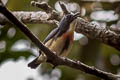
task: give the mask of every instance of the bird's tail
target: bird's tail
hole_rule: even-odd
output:
[[[39,66],[40,63],[38,63],[38,57],[36,58],[31,62],[28,64],[28,67],[35,69]]]
[[[34,69],[38,67],[42,62],[46,62],[47,58],[45,54],[43,52],[41,55],[28,64],[28,67],[30,67]]]

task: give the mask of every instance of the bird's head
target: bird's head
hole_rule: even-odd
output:
[[[80,13],[77,13],[73,14],[69,14],[64,17],[65,22],[69,25],[71,22],[72,24],[72,20],[73,21],[78,17],[80,17]]]
[[[72,23],[76,18],[80,16],[80,13],[77,13],[73,14],[68,14],[64,16],[60,22],[58,27],[60,31],[64,33],[65,32],[69,29],[70,25],[71,23],[72,25]]]

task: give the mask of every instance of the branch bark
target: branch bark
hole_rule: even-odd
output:
[[[16,18],[2,3],[1,0],[0,1],[0,11],[4,16],[8,18],[8,20],[12,22],[12,23],[16,25],[16,27],[18,27],[31,41],[40,49],[46,54],[47,58],[47,62],[48,62],[54,65],[54,66],[65,65],[70,67],[76,69],[80,70],[93,75],[97,76],[106,80],[114,80],[120,77],[119,75],[117,75],[110,73],[102,71],[93,67],[90,67],[86,65],[79,61],[75,61],[65,58],[60,57],[56,55],[41,43],[37,37],[28,29],[26,25],[25,25]],[[85,28],[86,30],[89,28]],[[85,33],[86,35],[89,33]],[[87,23],[86,23],[87,25],[89,24]]]
[[[118,33],[114,33],[116,32],[109,30],[111,29],[107,29],[92,23],[84,20],[85,19],[79,18],[78,21],[78,23],[76,27],[76,32],[81,33],[85,35],[90,38],[99,40],[100,41],[110,46],[115,48],[120,51],[120,34]]]
[[[40,11],[35,11],[37,12],[33,11],[35,12],[31,11],[32,12],[28,11],[30,12],[24,11],[19,11],[15,12],[12,12],[13,15],[17,17],[17,19],[18,19],[24,23],[35,24],[37,23],[38,25],[39,23],[42,24],[40,23],[45,24],[56,25],[58,23],[57,20],[47,20],[50,18],[50,14],[49,16],[46,12]],[[9,20],[1,14],[0,15],[0,24],[4,25],[5,24],[9,22]]]

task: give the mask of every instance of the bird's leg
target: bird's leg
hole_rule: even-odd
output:
[[[39,62],[46,62],[47,60],[47,56],[43,53],[41,52],[40,56],[38,58]]]

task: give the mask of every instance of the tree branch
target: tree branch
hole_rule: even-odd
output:
[[[99,40],[100,41],[110,46],[115,48],[120,51],[120,34],[116,33],[115,32],[110,30],[110,29],[103,28],[95,24],[92,24],[92,23],[85,20],[81,18],[80,19],[79,17],[78,22],[76,29],[76,32],[81,33],[90,38]],[[22,12],[13,12],[14,15],[21,21],[25,23],[31,23],[29,24],[36,23],[40,23],[49,24],[53,26],[54,25],[58,24],[58,21],[54,20],[48,20],[48,19],[50,16],[46,14],[47,13],[41,11],[35,12],[26,12],[20,11]],[[8,21],[1,13],[0,15],[0,24],[4,24],[8,23]]]
[[[95,75],[102,78],[106,80],[113,80],[118,78],[119,76],[120,78],[120,76],[116,75],[115,75],[111,73],[104,72],[93,67],[90,67],[84,64],[79,61],[75,61],[65,58],[59,57],[56,55],[41,43],[37,37],[27,28],[27,26],[20,22],[7,8],[2,4],[1,0],[0,1],[0,11],[3,15],[7,17],[8,19],[9,20],[19,28],[32,42],[40,49],[46,54],[47,58],[47,62],[48,62],[56,66],[63,65],[64,65],[80,70],[90,74]],[[54,57],[54,61],[53,59]]]
[[[54,25],[58,24],[58,21],[56,20],[48,20],[50,17],[51,16],[45,13],[47,12],[39,11],[35,12],[31,11],[32,12],[28,11],[30,12],[24,11],[19,11],[15,12],[12,12],[13,15],[14,13],[14,17],[15,15],[18,19],[24,23],[34,24],[35,22],[35,24],[38,23]],[[0,24],[4,25],[5,24],[9,22],[7,19],[8,18],[5,18],[1,13],[0,16]]]
[[[81,33],[85,35],[90,38],[99,40],[100,41],[110,46],[115,48],[120,51],[120,34],[118,33],[114,33],[116,32],[109,30],[111,29],[107,29],[97,25],[84,20],[85,19],[79,18],[78,21],[78,23],[76,27],[76,32]]]

